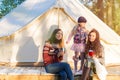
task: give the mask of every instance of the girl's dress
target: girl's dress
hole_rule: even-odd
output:
[[[85,48],[86,39],[87,35],[87,31],[86,33],[85,28],[80,28],[80,30],[77,29],[76,34],[75,33],[73,40],[74,38],[74,42],[71,48],[71,50],[79,52],[84,52]]]

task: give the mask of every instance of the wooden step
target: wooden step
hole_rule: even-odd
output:
[[[120,80],[120,75],[107,75],[107,76],[106,80]],[[93,80],[99,80],[97,76],[98,75],[94,75]]]
[[[60,77],[57,75],[0,75],[0,80],[60,80]],[[106,80],[120,80],[120,75],[116,76],[118,75],[108,75]],[[95,75],[94,74],[93,80],[99,80],[97,76]],[[80,77],[75,77],[75,80],[80,80],[81,77],[79,76]]]
[[[59,75],[46,73],[44,67],[11,67],[1,66],[0,69],[0,80],[60,80],[60,76]],[[109,74],[107,75],[107,79],[105,80],[120,80],[120,66],[115,66],[113,67],[107,67],[107,70]],[[96,74],[95,76],[94,74],[93,79],[94,80],[99,80]],[[75,76],[75,80],[80,80],[80,77],[82,76]]]
[[[106,68],[108,72],[107,79],[105,80],[120,80],[120,66],[119,65],[117,66],[110,66],[106,67]],[[94,75],[93,80],[99,80],[97,76],[98,75]]]

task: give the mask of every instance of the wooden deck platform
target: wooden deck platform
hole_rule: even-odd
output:
[[[0,80],[60,80],[60,79],[59,75],[52,74],[46,73],[44,67],[14,67],[0,66]],[[107,67],[107,69],[108,73],[107,78],[106,80],[120,80],[120,66],[110,66],[112,67]],[[93,80],[99,80],[96,75],[94,75]],[[80,76],[75,76],[75,80],[80,80]]]

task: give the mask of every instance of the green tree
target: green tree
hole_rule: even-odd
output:
[[[97,5],[96,3],[97,8],[96,6],[97,10],[97,15],[100,19],[104,21],[104,11],[103,0],[97,0]]]
[[[85,6],[89,8],[95,15],[96,13],[96,17],[97,16],[109,26],[111,26],[109,27],[115,31],[120,35],[120,0],[81,0],[79,1],[84,2]],[[89,3],[92,3],[90,6]]]
[[[1,18],[7,14],[13,9],[16,7],[18,7],[16,6],[20,4],[24,1],[26,0],[3,0],[1,5],[0,6],[0,18]]]
[[[115,7],[116,11],[115,9],[115,18],[114,22],[115,26],[114,27],[116,28],[114,28],[117,33],[120,34],[120,0],[116,0],[115,5],[116,3]]]

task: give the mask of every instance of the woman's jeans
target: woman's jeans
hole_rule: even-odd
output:
[[[73,75],[70,67],[68,63],[62,62],[58,62],[60,63],[56,63],[50,64],[45,67],[46,71],[46,72],[55,74],[59,74],[61,78],[61,80],[68,80],[66,79],[70,80],[74,80],[74,76]]]

